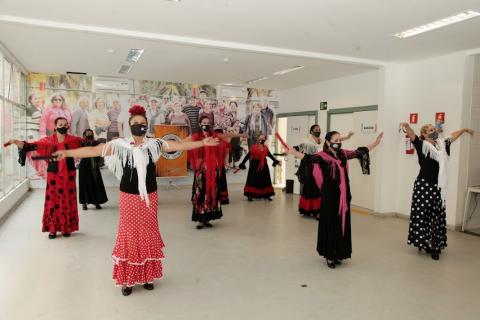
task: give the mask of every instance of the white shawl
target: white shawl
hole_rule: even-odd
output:
[[[441,191],[441,196],[443,201],[445,201],[446,194],[446,190],[448,179],[448,163],[449,157],[446,150],[445,141],[446,139],[440,138],[436,140],[436,146],[425,140],[423,142],[422,152],[426,158],[428,156],[439,163],[438,181],[437,184]]]
[[[141,145],[137,146],[133,146],[133,138],[127,139],[115,139],[105,144],[102,151],[102,155],[109,170],[113,172],[117,179],[121,180],[123,173],[123,168],[128,164],[130,168],[134,168],[137,170],[138,182],[138,189],[141,199],[145,201],[148,207],[150,204],[146,188],[146,168],[150,161],[149,156],[151,156],[153,162],[157,162],[162,153],[162,148],[164,145],[168,149],[168,143],[162,139],[145,138]],[[107,151],[111,151],[111,156],[106,155]]]

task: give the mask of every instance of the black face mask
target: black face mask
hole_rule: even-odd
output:
[[[428,136],[429,138],[433,140],[437,140],[439,136],[438,132],[432,132],[434,133],[430,133]]]
[[[87,135],[86,134],[85,139],[89,140],[93,140],[94,138],[94,136],[92,135]]]
[[[333,148],[335,151],[339,151],[341,149],[342,145],[342,143],[331,143],[332,150]]]
[[[134,124],[130,126],[131,131],[132,135],[137,136],[142,136],[146,135],[147,131],[147,126],[143,124]]]
[[[61,134],[66,134],[68,130],[68,128],[66,127],[59,127],[61,128],[56,128],[56,131]]]
[[[314,131],[313,133],[312,131],[312,135],[318,138],[319,136],[320,138],[321,132],[318,132]]]
[[[205,132],[209,132],[210,130],[210,125],[201,125],[201,130]]]

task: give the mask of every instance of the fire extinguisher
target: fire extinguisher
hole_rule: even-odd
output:
[[[408,135],[405,135],[405,153],[408,154],[414,154],[414,150],[415,150],[413,145]]]

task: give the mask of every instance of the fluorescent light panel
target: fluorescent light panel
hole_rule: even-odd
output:
[[[303,66],[297,65],[299,66],[294,66],[294,67],[278,71],[273,73],[273,75],[278,76],[278,75],[282,75],[295,71],[299,70],[304,68],[304,66]]]
[[[121,74],[125,74],[129,73],[132,67],[131,65],[122,65],[120,68],[119,73]]]
[[[268,79],[268,77],[263,77],[256,79],[245,82],[248,84],[251,84],[261,81]]]
[[[458,14],[448,17],[423,25],[410,29],[397,33],[393,36],[400,38],[406,38],[443,27],[456,23],[464,21],[475,17],[480,16],[480,11],[471,10],[467,10]]]
[[[126,59],[126,61],[130,62],[134,62],[134,63],[138,62],[140,58],[144,51],[144,49],[130,49],[130,50]]]

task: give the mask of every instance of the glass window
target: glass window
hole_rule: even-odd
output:
[[[4,112],[3,107],[3,99],[4,98],[0,97],[0,124],[2,124],[2,126],[0,126],[0,143],[2,144],[0,148],[0,198],[3,197],[4,193],[4,185],[3,172],[4,160],[3,162],[4,154],[7,148],[3,148],[3,143],[5,142],[4,135],[3,116]],[[3,85],[1,82],[0,84],[3,89]]]
[[[9,147],[4,149],[3,157],[2,161],[3,165],[3,188],[5,193],[7,193],[13,188],[14,182],[14,177],[17,175],[12,165],[14,157],[16,157],[15,153],[17,152],[15,147]],[[6,100],[4,103],[3,115],[4,133],[4,139],[7,140],[11,139],[13,137],[12,114],[12,104]]]
[[[3,59],[3,78],[4,88],[3,93],[4,97],[10,98],[11,94],[11,82],[12,66],[7,60]]]

